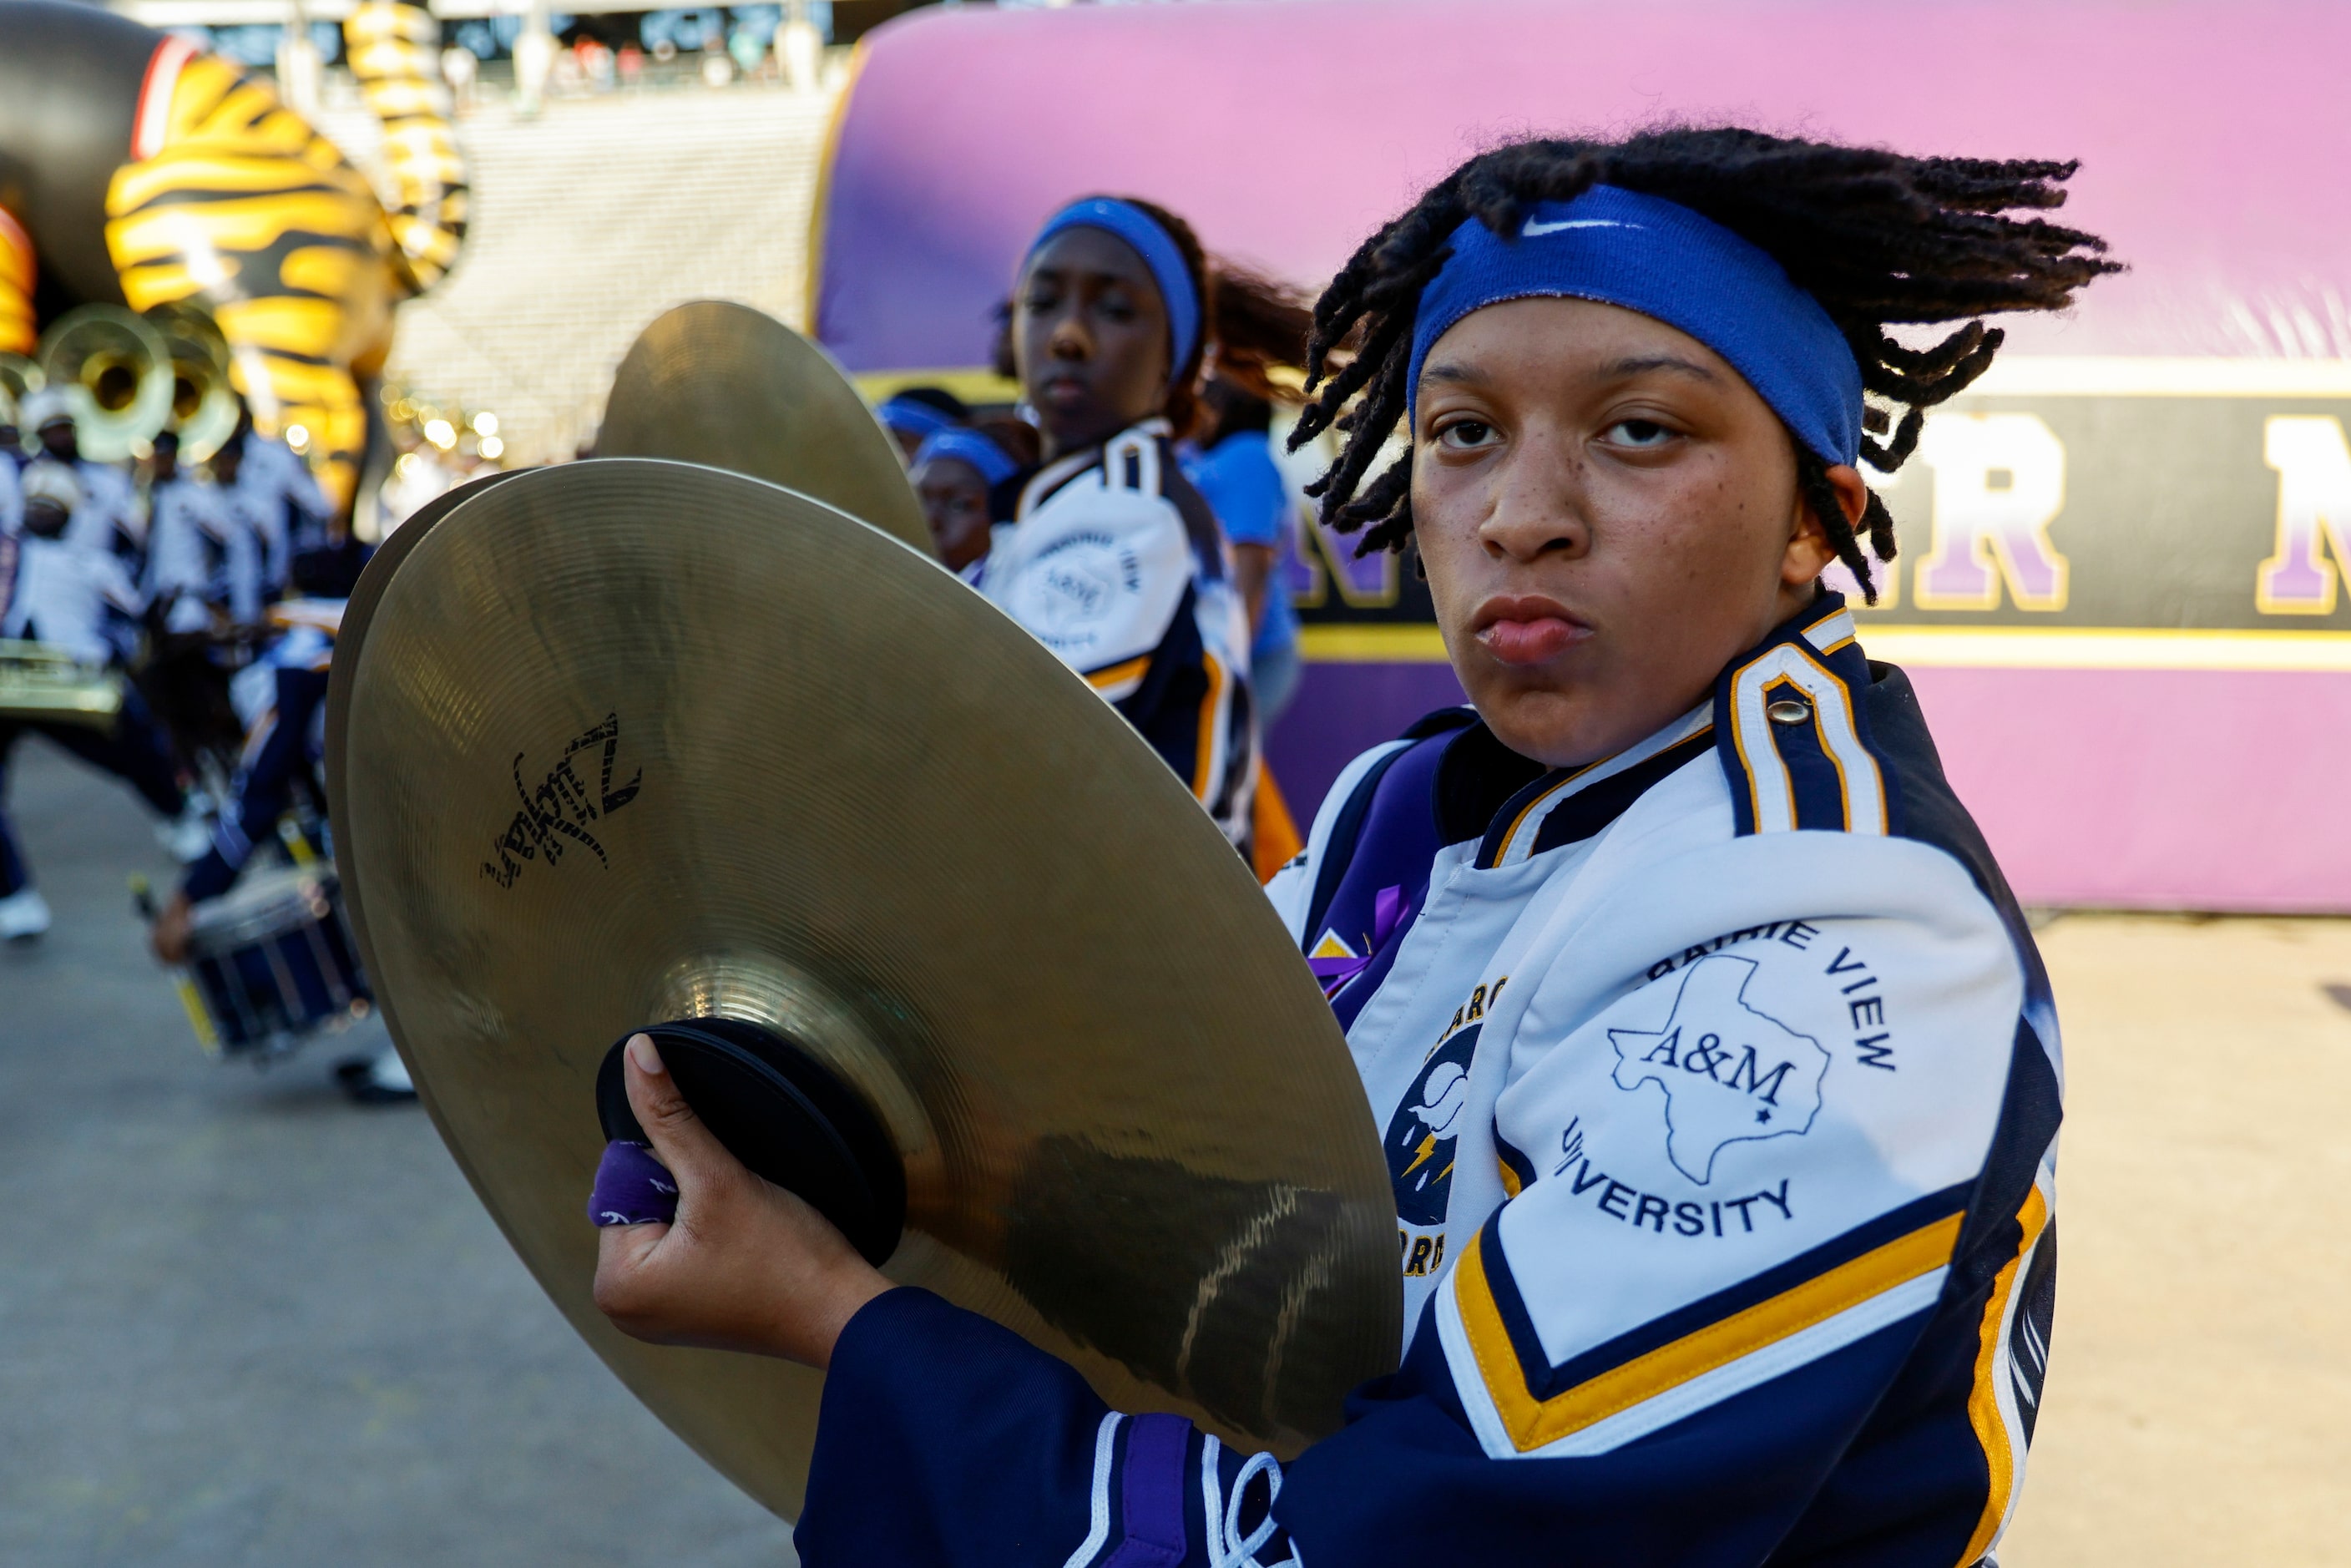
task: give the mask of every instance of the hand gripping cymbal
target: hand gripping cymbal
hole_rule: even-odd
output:
[[[619,367],[596,443],[599,456],[663,458],[721,468],[790,487],[862,519],[928,556],[935,550],[896,444],[839,366],[822,349],[762,311],[731,302],[703,299],[675,307],[645,327]]]
[[[669,1021],[702,1033],[712,1069],[680,1085],[747,1159],[758,1141],[806,1177],[891,1275],[985,1313],[1071,1363],[1116,1406],[1181,1412],[1230,1438],[1288,1452],[1336,1426],[1345,1389],[1394,1365],[1401,1336],[1391,1197],[1374,1127],[1334,1018],[1248,870],[1154,753],[1049,653],[949,574],[875,530],[799,495],[714,469],[646,461],[601,461],[522,474],[465,497],[362,588],[332,677],[330,780],[342,873],[386,1016],[439,1129],[507,1237],[574,1326],[641,1398],[713,1463],[779,1514],[799,1511],[822,1376],[777,1362],[634,1343],[608,1326],[589,1298],[597,1242],[581,1212],[601,1152],[596,1080],[610,1046],[633,1030]]]

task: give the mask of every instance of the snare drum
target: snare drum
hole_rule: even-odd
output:
[[[230,893],[194,908],[181,991],[200,1043],[210,1053],[287,1052],[310,1033],[346,1027],[371,1010],[372,999],[342,907],[338,881],[330,870],[315,866],[287,868],[254,875]]]

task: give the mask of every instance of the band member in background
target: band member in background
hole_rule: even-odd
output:
[[[921,501],[932,538],[943,563],[967,581],[977,582],[980,566],[988,551],[992,519],[991,497],[1023,467],[994,437],[977,429],[951,428],[926,437],[915,454],[908,475]]]
[[[1270,447],[1272,403],[1218,377],[1207,383],[1202,399],[1214,422],[1196,445],[1183,450],[1185,472],[1216,513],[1231,551],[1236,585],[1243,600],[1252,631],[1251,676],[1261,727],[1270,727],[1293,697],[1303,669],[1298,648],[1299,620],[1281,571],[1292,550],[1298,506]]]
[[[21,528],[23,514],[23,499],[21,485],[21,466],[15,450],[15,431],[12,423],[0,423],[0,537],[16,535]],[[0,420],[13,419],[4,401],[0,401]],[[5,603],[5,593],[0,593],[0,603]]]
[[[341,601],[298,600],[272,609],[269,619],[286,629],[233,683],[232,693],[248,729],[246,748],[207,850],[191,864],[156,919],[150,936],[153,951],[164,964],[185,963],[197,905],[229,892],[259,850],[278,841],[279,823],[299,789],[314,784],[324,753],[324,725],[329,668],[342,610]],[[387,1044],[372,1055],[356,1057],[339,1065],[336,1076],[347,1092],[362,1103],[404,1103],[415,1098],[413,1083],[395,1051]]]
[[[953,394],[936,387],[920,386],[903,389],[875,409],[876,416],[899,444],[903,455],[910,463],[925,439],[944,431],[970,424],[970,408]]]
[[[162,630],[177,633],[201,632],[227,625],[256,625],[260,619],[262,581],[261,543],[252,529],[231,518],[219,490],[201,474],[183,469],[178,462],[179,437],[167,430],[155,436],[148,491],[149,542],[143,592],[151,603],[162,609]]]
[[[1008,332],[1024,398],[1040,434],[1043,466],[1019,487],[1008,523],[995,531],[977,587],[1084,677],[1150,742],[1245,854],[1251,844],[1258,766],[1257,725],[1248,683],[1249,631],[1213,512],[1179,470],[1172,444],[1204,419],[1196,387],[1210,350],[1227,375],[1262,381],[1270,368],[1301,359],[1308,313],[1282,289],[1228,265],[1212,266],[1187,224],[1141,200],[1097,195],[1072,204],[1048,219],[1024,257],[1012,302]]]
[[[284,441],[262,435],[253,425],[250,411],[241,406],[238,428],[210,460],[210,467],[230,517],[253,532],[260,542],[264,596],[271,599],[286,593],[291,584],[294,555],[317,543],[332,513],[327,497],[306,464]]]
[[[11,540],[16,554],[12,586],[0,572],[6,601],[0,603],[0,639],[40,642],[94,669],[118,663],[145,604],[118,557],[67,542],[72,518],[85,503],[74,470],[53,459],[32,464],[24,476],[25,510],[22,537]],[[190,809],[163,740],[136,690],[125,686],[121,708],[110,730],[52,721],[0,718],[0,940],[37,938],[49,927],[51,915],[5,817],[6,761],[16,741],[26,732],[37,732],[88,764],[123,779],[165,821],[158,835],[181,859],[193,856],[205,829],[201,814]]]
[[[122,561],[134,580],[141,574],[145,538],[144,520],[129,471],[121,465],[82,457],[72,404],[64,388],[42,388],[25,398],[22,420],[36,434],[41,455],[71,471],[78,497],[64,537],[67,543],[111,554]]]
[[[1898,468],[1932,407],[1981,374],[2000,340],[1982,313],[2059,309],[2111,266],[2095,237],[2049,222],[2071,163],[1920,158],[1724,129],[1668,129],[1614,142],[1523,141],[1476,156],[1361,246],[1320,301],[1304,439],[1349,413],[1346,449],[1319,486],[1329,522],[1379,549],[1416,542],[1453,669],[1472,699],[1360,759],[1333,788],[1302,860],[1270,890],[1329,985],[1388,1153],[1408,1335],[1398,1371],[1356,1390],[1343,1427],[1287,1463],[1233,1451],[1176,1416],[1112,1412],[1071,1369],[1007,1330],[875,1271],[810,1207],[750,1176],[694,1117],[643,1035],[624,1054],[631,1103],[680,1188],[678,1221],[606,1229],[596,1299],[639,1336],[761,1350],[829,1368],[798,1546],[808,1564],[1622,1564],[1937,1567],[1986,1563],[2018,1498],[2054,1306],[2053,1172],[2062,1083],[2050,988],[2020,910],[1941,768],[1907,678],[1865,657],[1852,615],[1819,576],[1840,562],[1869,594],[1892,523],[1860,467]],[[1923,349],[1890,337],[1895,323],[1953,329]],[[1332,375],[1331,350],[1356,333],[1364,352]],[[1369,476],[1400,424],[1405,455]]]

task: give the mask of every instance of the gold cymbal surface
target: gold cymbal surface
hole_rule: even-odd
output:
[[[870,523],[928,556],[935,550],[895,444],[838,365],[817,345],[762,311],[732,302],[704,299],[678,306],[655,319],[642,332],[619,367],[596,444],[599,456],[663,458],[721,468],[790,487]]]
[[[722,1471],[786,1518],[799,1511],[822,1375],[774,1361],[639,1343],[613,1331],[590,1301],[597,1238],[583,1211],[601,1149],[592,1085],[606,1049],[634,1027],[685,1015],[747,1019],[784,1033],[855,1091],[883,1124],[905,1170],[906,1228],[884,1271],[987,1315],[1075,1365],[1114,1406],[1186,1414],[1228,1438],[1288,1452],[1337,1426],[1343,1392],[1394,1365],[1402,1333],[1391,1194],[1374,1126],[1335,1019],[1249,871],[1151,749],[1051,654],[934,562],[807,497],[705,467],[616,459],[524,473],[464,499],[398,559],[337,661],[331,712],[337,850],[379,998],[438,1128],[510,1240],[573,1325],[641,1398]]]

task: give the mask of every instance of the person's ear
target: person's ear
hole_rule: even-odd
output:
[[[1792,588],[1808,587],[1836,558],[1823,518],[1819,517],[1809,499],[1799,491],[1791,532],[1783,555],[1782,572],[1783,585]],[[1839,464],[1825,469],[1826,483],[1835,497],[1847,529],[1857,531],[1868,504],[1869,492],[1856,467]]]

